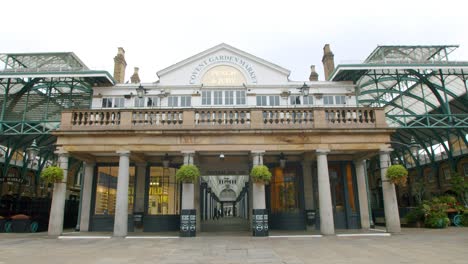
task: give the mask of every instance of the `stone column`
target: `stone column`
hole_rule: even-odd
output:
[[[84,176],[82,190],[82,199],[81,212],[80,227],[80,231],[85,231],[85,232],[89,231],[89,223],[91,212],[91,203],[92,187],[94,175],[94,171],[95,163],[84,162]]]
[[[129,176],[129,161],[130,151],[116,151],[120,156],[119,162],[119,166],[117,184],[116,207],[115,212],[114,229],[113,233],[114,237],[124,237],[127,235],[128,227],[128,198]]]
[[[365,169],[365,160],[356,160],[355,163],[357,184],[359,203],[360,212],[361,224],[362,229],[370,229],[369,213],[368,202],[368,196],[367,191],[368,193],[365,176],[366,178]]]
[[[194,183],[183,183],[182,186],[182,209],[195,209],[194,204],[195,192],[194,187]],[[184,165],[193,164],[193,161],[194,151],[184,151],[182,152],[183,156]]]
[[[145,208],[144,209],[145,200],[144,202],[145,192],[145,188],[146,168],[146,163],[137,163],[136,166],[136,185],[135,190],[136,194],[135,199],[135,212],[144,212]]]
[[[253,209],[264,209],[266,208],[265,197],[265,184],[263,183],[257,183],[253,182],[252,186],[253,204]],[[262,165],[263,165],[263,155],[265,151],[252,151],[253,161],[253,166]]]
[[[318,182],[319,198],[320,226],[320,230],[323,235],[332,235],[335,233],[334,226],[334,221],[331,195],[329,174],[327,157],[328,149],[317,149],[316,154],[317,154]]]
[[[207,192],[207,220],[210,220],[212,218],[211,213],[211,193],[209,192]]]
[[[64,177],[62,182],[54,183],[54,186],[49,220],[48,231],[48,236],[59,236],[63,231],[64,211],[65,207],[66,193],[66,187],[68,172],[68,166],[69,156],[68,152],[61,150],[56,152],[58,155],[58,163],[59,167],[63,169],[63,173]]]
[[[393,233],[397,233],[401,232],[400,220],[396,195],[395,188],[394,184],[387,179],[386,174],[387,169],[390,164],[390,153],[393,149],[382,149],[380,152],[380,163],[381,173],[382,189],[384,202],[385,220],[386,224],[387,232]]]

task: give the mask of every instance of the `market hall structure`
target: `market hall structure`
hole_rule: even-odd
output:
[[[225,44],[220,44],[157,72],[159,80],[149,83],[141,82],[137,67],[128,82],[125,76],[126,62],[124,48],[119,48],[114,60],[114,74],[90,69],[72,53],[0,54],[5,67],[0,73],[1,102],[2,188],[2,210],[21,212],[36,200],[52,197],[48,235],[60,235],[67,222],[66,204],[73,198],[80,201],[77,219],[80,231],[109,231],[121,238],[133,231],[153,232],[164,231],[251,231],[255,235],[268,235],[268,229],[304,230],[315,227],[324,235],[334,235],[336,229],[369,229],[373,220],[371,208],[382,208],[387,232],[400,232],[399,206],[412,204],[411,177],[408,188],[396,188],[384,177],[387,167],[397,161],[409,168],[414,179],[424,177],[437,194],[451,189],[445,178],[446,170],[468,176],[467,142],[466,133],[468,128],[466,71],[468,63],[448,60],[448,55],[458,46],[378,46],[363,63],[334,65],[334,56],[328,44],[324,46],[322,59],[326,81],[320,81],[313,65],[308,81],[290,81],[287,69]],[[54,158],[66,173],[65,181],[50,189],[39,180],[40,171]],[[201,178],[192,187],[175,181],[175,173],[182,164],[195,164],[201,171]],[[249,175],[251,167],[265,164],[274,175],[268,185],[252,182]],[[192,214],[180,217],[184,209]],[[31,159],[31,149],[39,150]]]

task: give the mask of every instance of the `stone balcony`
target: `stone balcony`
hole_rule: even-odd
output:
[[[205,108],[195,109],[191,108],[183,109],[105,109],[71,110],[62,112],[61,125],[59,131],[105,131],[109,130],[116,131],[133,130],[138,131],[149,130],[188,130],[192,131],[201,130],[288,130],[305,129],[309,130],[314,129],[324,130],[329,129],[369,129],[388,128],[385,119],[384,108],[351,107],[279,108]]]

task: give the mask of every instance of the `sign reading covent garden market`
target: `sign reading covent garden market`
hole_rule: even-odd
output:
[[[210,66],[212,65],[223,64],[227,63],[236,65],[241,67],[249,75],[251,83],[257,83],[257,77],[251,63],[250,63],[244,59],[237,56],[220,55],[209,57],[201,61],[193,70],[190,76],[189,84],[195,84],[201,72],[202,72]],[[212,71],[210,70],[205,74],[203,83],[210,85],[229,85],[242,84],[243,76],[236,68],[227,66],[215,66],[216,69]],[[219,83],[219,80],[223,80],[224,83]]]

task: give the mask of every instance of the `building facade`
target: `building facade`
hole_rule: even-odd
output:
[[[352,82],[319,81],[313,66],[309,81],[290,81],[289,70],[225,44],[221,44],[157,72],[159,80],[153,83],[140,83],[137,67],[129,83],[125,83],[125,52],[121,47],[114,59],[116,85],[94,85],[91,108],[86,110],[63,110],[60,128],[53,133],[57,138],[59,158],[65,165],[70,156],[85,162],[83,179],[80,224],[81,231],[113,231],[115,236],[125,236],[129,231],[140,230],[149,232],[179,230],[186,224],[181,216],[182,210],[195,210],[197,231],[208,231],[209,222],[220,216],[244,219],[248,230],[288,229],[303,230],[312,225],[324,234],[334,234],[336,228],[369,228],[369,212],[364,161],[370,157],[378,156],[381,162],[382,176],[390,163],[388,142],[394,129],[388,128],[383,108],[357,106],[355,86]],[[385,180],[383,189],[389,231],[398,232],[400,227],[394,186]],[[183,164],[195,164],[201,171],[201,178],[190,187],[175,180],[176,171]],[[253,166],[265,164],[273,174],[272,182],[265,184],[251,182],[249,174]],[[323,62],[326,69],[334,69],[333,54],[327,44],[324,48]],[[49,234],[61,234],[60,222],[49,221]],[[52,203],[51,219],[63,212],[60,202]],[[64,199],[64,190],[56,187],[54,191],[54,200]],[[261,216],[251,214],[256,210],[264,210]],[[264,219],[262,226],[255,219]]]

